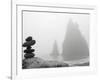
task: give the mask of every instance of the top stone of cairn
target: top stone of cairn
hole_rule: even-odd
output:
[[[36,42],[34,39],[33,41],[31,36],[30,35],[27,39],[26,37],[26,41],[23,45],[23,47],[26,47],[34,45]]]

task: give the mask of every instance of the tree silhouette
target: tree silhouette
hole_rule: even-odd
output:
[[[50,55],[55,61],[56,59],[57,61],[59,54],[57,43],[55,40],[53,47],[53,50],[51,54]]]
[[[67,61],[72,60],[77,60],[85,58],[89,56],[89,51],[87,43],[80,31],[79,29],[79,25],[76,23],[74,23],[71,19],[68,24],[67,31],[65,35],[65,38],[63,44],[63,49],[62,54],[63,60]]]

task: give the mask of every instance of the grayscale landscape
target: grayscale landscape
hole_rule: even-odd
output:
[[[23,53],[22,60],[22,68],[25,69],[43,68],[49,68],[66,67],[89,66],[90,62],[89,55],[89,15],[87,14],[71,14],[53,13],[35,12],[23,12],[23,41],[22,45],[23,49],[22,55]]]

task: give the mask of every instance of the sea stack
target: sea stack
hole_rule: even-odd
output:
[[[63,41],[63,45],[62,48],[63,46],[62,56],[64,61],[73,61],[87,58],[88,56],[89,58],[89,48],[86,40],[84,36],[80,30],[78,23],[74,22],[71,20],[70,20],[67,26],[68,26],[67,29],[65,36],[64,43]]]

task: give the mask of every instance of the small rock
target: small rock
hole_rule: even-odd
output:
[[[32,53],[27,53],[23,56],[27,59],[30,58],[32,58],[36,55]]]
[[[26,37],[26,41],[31,41],[32,39],[32,37],[30,35],[27,39]]]
[[[31,49],[33,47],[29,46],[28,45],[27,49]]]
[[[35,49],[28,49],[24,50],[24,53],[31,53],[35,51]]]
[[[25,42],[23,45],[23,47],[28,47],[33,45],[37,42],[34,40],[30,40],[32,41]]]

